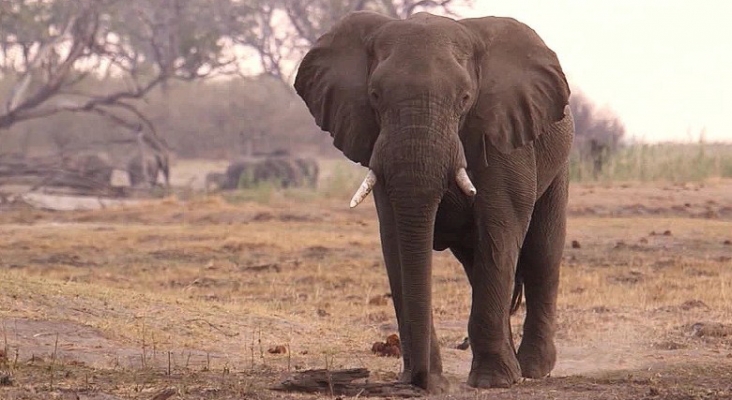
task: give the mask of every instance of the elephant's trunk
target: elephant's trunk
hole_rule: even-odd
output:
[[[432,251],[435,219],[438,203],[433,201],[427,203],[401,202],[397,201],[394,205],[395,216],[397,223],[397,236],[399,244],[401,270],[402,278],[402,298],[405,317],[402,323],[406,323],[409,334],[409,346],[411,376],[410,383],[428,390],[431,367],[430,362],[431,336],[432,318],[431,299]]]
[[[379,185],[383,184],[395,216],[401,273],[401,294],[404,317],[400,324],[404,323],[409,336],[410,380],[412,384],[428,389],[431,369],[430,359],[432,319],[431,300],[431,270],[434,229],[437,210],[451,180],[455,180],[459,169],[466,167],[456,129],[440,128],[438,124],[413,122],[391,131],[383,131],[372,157],[372,168]]]

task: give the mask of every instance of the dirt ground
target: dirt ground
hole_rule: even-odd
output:
[[[270,390],[292,373],[311,368],[369,368],[372,382],[393,382],[400,369],[400,359],[371,354],[372,344],[397,331],[382,261],[374,206],[370,200],[352,211],[343,195],[326,198],[296,194],[268,197],[266,201],[228,201],[216,195],[179,200],[171,198],[91,211],[52,212],[20,207],[0,210],[0,399],[241,399],[319,398],[327,395],[295,394]],[[574,185],[571,190],[569,227],[559,296],[558,363],[550,378],[523,382],[508,390],[474,390],[465,385],[471,358],[470,351],[456,348],[465,338],[471,291],[461,267],[448,252],[435,253],[434,313],[451,391],[444,399],[732,399],[732,182],[726,180],[692,184],[616,184]],[[513,318],[514,331],[519,342],[523,312]]]

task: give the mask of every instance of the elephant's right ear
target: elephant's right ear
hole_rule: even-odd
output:
[[[366,44],[369,36],[381,26],[392,19],[383,15],[371,12],[355,12],[346,16],[327,33],[320,37],[312,49],[306,54],[299,67],[294,85],[297,93],[302,97],[320,129],[329,132],[334,139],[334,145],[353,161],[368,166],[372,150],[379,133],[379,129],[374,112],[370,105],[368,92],[369,56]]]

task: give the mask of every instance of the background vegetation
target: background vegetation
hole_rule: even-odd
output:
[[[169,152],[173,159],[232,160],[256,152],[267,152],[279,149],[325,158],[340,157],[330,144],[329,135],[320,131],[290,85],[298,61],[315,40],[345,13],[355,10],[375,10],[400,18],[422,10],[451,15],[455,5],[470,5],[472,1],[362,0],[247,0],[183,1],[179,0],[131,1],[109,0],[69,2],[62,1],[10,0],[0,4],[0,99],[4,105],[0,113],[0,155],[12,153],[27,155],[63,154],[84,149],[104,150],[121,164],[136,152],[140,135],[157,151]],[[732,177],[732,146],[706,142],[649,144],[628,140],[622,120],[610,110],[599,107],[576,86],[571,99],[577,132],[572,158],[572,180],[580,181],[635,180],[689,181],[717,177]]]

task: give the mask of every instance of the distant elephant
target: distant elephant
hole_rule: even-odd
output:
[[[297,159],[286,156],[270,156],[258,161],[240,161],[231,163],[225,173],[224,183],[220,186],[222,190],[243,189],[250,189],[267,183],[277,188],[295,188],[308,186],[312,187],[316,186],[319,171],[316,160],[310,159]]]
[[[159,153],[145,153],[145,163],[142,162],[142,156],[138,153],[127,162],[127,171],[131,187],[137,187],[144,186],[153,187],[158,186],[158,178],[161,173],[163,175],[165,186],[169,186],[169,165],[167,156]],[[143,168],[143,164],[147,168],[147,172]]]
[[[206,174],[205,181],[205,187],[206,191],[210,191],[221,190],[225,189],[227,181],[227,177],[226,173],[216,172],[211,172]]]
[[[420,12],[403,21],[371,12],[355,12],[345,17],[317,41],[301,62],[294,86],[320,127],[334,138],[334,144],[349,159],[370,169],[351,202],[353,208],[373,189],[383,252],[402,343],[403,380],[434,393],[446,389],[437,337],[433,322],[431,300],[432,251],[450,249],[464,267],[472,288],[472,305],[467,329],[473,356],[468,384],[474,387],[510,387],[522,377],[538,378],[547,376],[556,363],[555,320],[560,265],[565,237],[569,155],[575,129],[568,101],[570,90],[558,59],[533,30],[514,19],[492,17],[458,20]],[[522,342],[516,353],[512,340],[509,315],[520,303],[523,290],[527,302]]]
[[[312,188],[316,188],[319,176],[319,167],[316,159],[310,158],[298,158],[294,160],[304,178],[304,182],[308,187]]]
[[[226,168],[224,183],[221,187],[222,190],[233,190],[242,187],[248,187],[253,185],[254,171],[257,163],[246,161],[239,161],[237,162],[233,162]]]
[[[255,175],[256,183],[269,182],[277,187],[286,188],[303,187],[304,177],[300,168],[292,158],[288,157],[269,157],[258,164]]]
[[[109,157],[106,153],[96,153],[90,154],[86,153],[82,153],[64,157],[62,161],[62,169],[67,172],[71,173],[75,176],[86,180],[88,184],[107,186],[111,184],[111,180],[114,169]],[[55,183],[64,184],[64,179]]]
[[[290,154],[289,150],[279,148],[281,149],[276,149],[270,152],[262,152],[258,151],[253,153],[252,155],[254,156],[261,157],[282,157],[284,156],[289,158]]]

